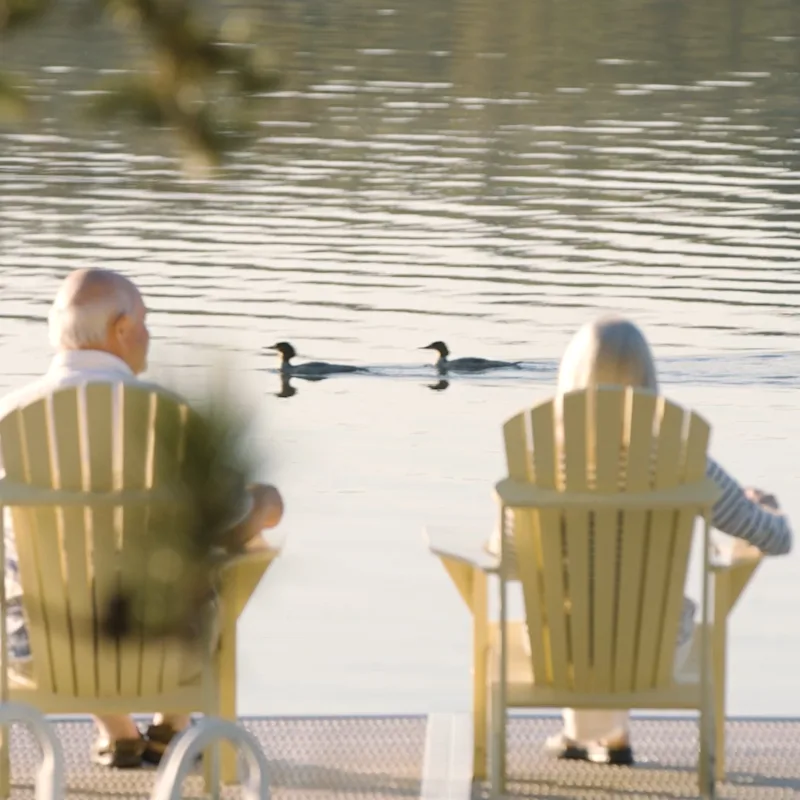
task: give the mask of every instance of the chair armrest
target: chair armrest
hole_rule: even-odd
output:
[[[752,579],[754,574],[764,557],[763,553],[756,548],[738,539],[731,548],[730,552],[712,562],[712,570],[715,576],[715,617],[727,618],[735,606],[744,590]]]
[[[488,573],[496,573],[499,569],[499,557],[489,552],[486,548],[488,540],[486,534],[454,527],[425,526],[425,534],[429,549],[436,555],[443,559],[451,559]]]
[[[239,553],[223,555],[219,566],[220,590],[223,602],[238,619],[271,563],[281,554],[282,539],[276,545],[259,538],[251,546]]]
[[[718,552],[713,558],[711,564],[712,570],[718,573],[743,567],[750,567],[754,569],[760,562],[764,558],[764,554],[757,548],[741,540],[737,540],[728,550],[726,553]]]

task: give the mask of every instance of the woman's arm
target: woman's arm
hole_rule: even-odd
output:
[[[787,518],[777,507],[777,502],[772,496],[751,490],[745,490],[723,469],[713,459],[708,459],[707,475],[716,483],[722,493],[712,511],[712,525],[724,533],[745,540],[766,554],[781,555],[789,552],[792,545],[792,532]],[[755,502],[751,497],[759,499]]]

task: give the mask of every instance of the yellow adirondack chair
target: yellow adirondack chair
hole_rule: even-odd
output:
[[[11,508],[32,657],[32,681],[9,681],[8,670],[0,670],[2,699],[28,703],[45,713],[86,713],[201,712],[236,721],[236,621],[277,552],[270,548],[225,562],[220,577],[220,647],[213,656],[203,644],[190,649],[188,644],[138,635],[118,640],[98,636],[99,619],[109,600],[122,586],[146,587],[145,624],[158,621],[161,608],[190,601],[176,569],[175,550],[148,551],[136,543],[149,531],[184,531],[193,513],[178,489],[183,442],[195,415],[168,394],[122,384],[93,384],[61,390],[0,420],[0,448],[6,475],[0,482],[0,521],[3,505]],[[222,747],[221,780],[232,783],[236,775],[236,753],[226,744]],[[5,734],[0,752],[0,786],[7,797],[9,781],[8,740]],[[184,666],[188,657],[203,667],[200,674],[185,684]],[[211,784],[214,758],[207,758],[206,781]],[[6,628],[1,625],[0,653],[6,654]],[[0,621],[5,622],[7,599],[3,590]]]
[[[649,392],[606,387],[567,394],[563,401],[563,442],[556,424],[558,409],[552,400],[513,417],[503,426],[509,475],[496,486],[504,543],[510,520],[527,624],[506,621],[506,589],[509,560],[502,552],[499,559],[455,539],[454,534],[431,532],[429,540],[474,615],[474,775],[485,777],[487,696],[491,697],[492,789],[504,791],[506,709],[510,707],[642,708],[698,709],[701,714],[700,785],[704,796],[714,796],[714,777],[724,778],[724,714],[726,619],[758,563],[758,555],[716,565],[711,556],[707,521],[718,490],[705,476],[709,426],[697,415]],[[704,518],[703,615],[689,659],[677,675],[673,668],[694,520]],[[486,575],[499,576],[500,622],[490,624],[486,607]],[[715,744],[720,752],[714,768]]]

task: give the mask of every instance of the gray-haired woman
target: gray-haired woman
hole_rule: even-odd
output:
[[[571,391],[603,385],[627,386],[658,391],[657,375],[649,345],[639,328],[628,320],[617,317],[606,317],[586,324],[576,333],[562,357],[558,375],[557,398]],[[707,463],[707,474],[720,488],[720,496],[713,509],[712,525],[724,533],[744,540],[765,554],[780,555],[789,552],[792,544],[792,531],[774,496],[757,489],[744,489],[710,457]],[[563,731],[547,739],[546,748],[553,756],[610,764],[633,764],[633,755],[629,735],[629,713],[625,710],[614,711],[563,709]],[[694,628],[695,603],[686,597],[680,629],[677,661],[686,656]],[[499,549],[496,535],[491,549]],[[514,554],[510,542],[506,552]]]

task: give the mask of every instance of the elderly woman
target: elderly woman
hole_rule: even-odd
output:
[[[611,317],[588,323],[579,330],[565,351],[559,369],[557,392],[559,397],[568,392],[605,384],[658,390],[656,370],[649,346],[641,331],[631,321]],[[743,489],[714,459],[708,458],[706,474],[719,486],[720,496],[713,509],[712,523],[715,528],[727,534],[744,540],[765,554],[780,555],[789,552],[792,542],[791,528],[774,497],[757,489]],[[547,751],[558,758],[588,760],[597,763],[629,765],[633,763],[633,752],[630,744],[627,711],[583,710],[564,709],[563,714],[564,729],[546,742]],[[686,598],[679,634],[678,662],[687,653],[694,626],[695,602]],[[491,546],[496,552],[499,543],[495,535]]]

